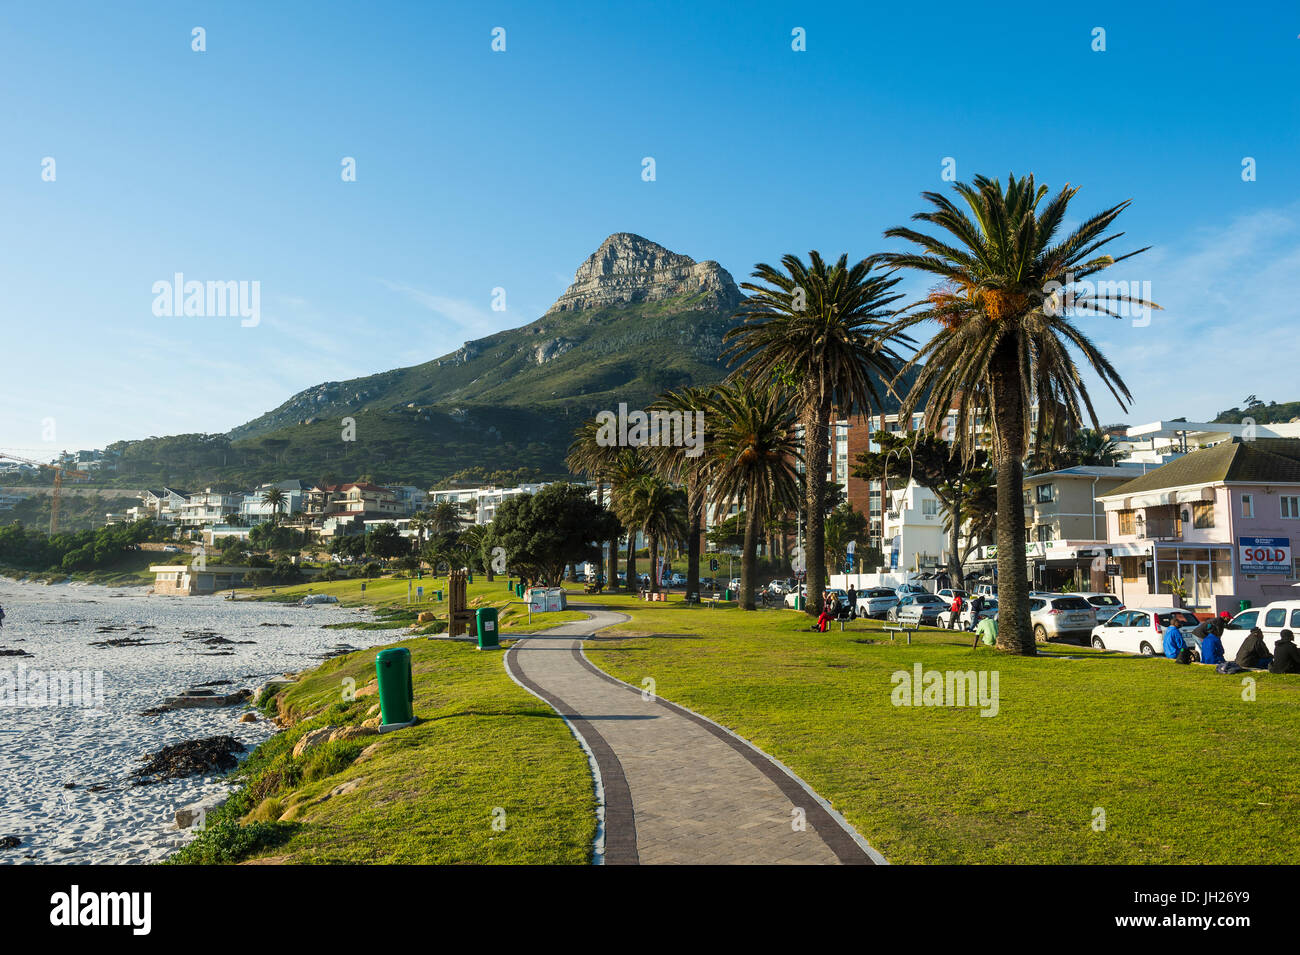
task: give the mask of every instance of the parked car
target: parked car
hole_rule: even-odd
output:
[[[902,624],[913,625],[937,625],[938,615],[947,609],[948,605],[940,598],[930,593],[920,593],[901,597],[898,604],[889,613],[889,619]]]
[[[1271,602],[1261,608],[1250,608],[1240,612],[1226,623],[1222,639],[1225,657],[1232,660],[1252,627],[1260,627],[1266,645],[1272,654],[1281,629],[1289,629],[1300,635],[1300,600],[1282,600]]]
[[[1104,623],[1120,611],[1126,609],[1122,601],[1114,594],[1103,592],[1080,592],[1075,595],[1081,597],[1093,607],[1097,617],[1097,623]]]
[[[986,597],[996,597],[998,592],[997,586],[990,584],[980,584],[975,587],[974,593]]]
[[[1082,596],[1035,592],[1030,594],[1029,605],[1031,625],[1037,642],[1045,642],[1054,638],[1074,639],[1084,644],[1088,642],[1097,623],[1096,611]]]
[[[670,581],[670,585],[676,587],[685,586],[687,581],[685,574],[677,572],[671,573]]]
[[[784,595],[784,603],[787,608],[795,609],[797,598],[805,595],[805,588],[801,586],[796,589],[789,592]]]
[[[870,588],[858,594],[856,612],[857,617],[869,617],[879,619],[885,618],[891,609],[898,605],[899,599],[894,590],[887,588]]]
[[[741,584],[741,577],[732,577],[727,585],[727,589],[730,589],[734,591],[739,591]]]
[[[789,578],[773,579],[766,587],[773,594],[783,596],[787,594],[797,586],[797,582]]]
[[[947,601],[950,606],[955,596],[960,596],[964,601],[969,599],[969,593],[965,590],[957,588],[945,588],[937,591],[935,595]]]
[[[950,609],[946,609],[938,615],[938,625],[950,629],[970,629],[980,620],[991,617],[995,619],[999,610],[996,598],[985,598],[977,619],[975,618],[969,602],[965,603],[954,626],[952,613]]]
[[[894,589],[900,599],[911,595],[930,594],[925,589],[917,585],[908,583],[905,583]]]
[[[1195,615],[1184,609],[1171,607],[1145,607],[1136,609],[1125,609],[1115,614],[1107,621],[1094,627],[1091,636],[1091,645],[1098,649],[1116,650],[1150,656],[1163,654],[1163,629],[1172,623],[1184,630],[1195,627],[1198,621]],[[1225,653],[1227,653],[1228,633],[1224,631]]]
[[[716,579],[710,576],[711,577],[702,577],[700,580],[701,589],[706,590],[714,590],[716,587]]]
[[[164,553],[180,553],[181,549],[174,545],[166,545],[160,549]]]

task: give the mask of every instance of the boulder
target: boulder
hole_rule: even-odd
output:
[[[253,723],[257,721],[257,715],[252,712],[245,712],[240,718],[239,722],[244,723]]]
[[[354,694],[354,698],[361,698],[371,696],[377,694],[377,683],[371,683],[356,690]]]
[[[377,729],[381,725],[382,717],[377,716],[364,720],[361,725],[364,727],[369,727]]]
[[[293,754],[294,758],[299,758],[302,754],[315,747],[329,741],[332,735],[339,727],[330,725],[310,731],[302,736],[294,747]]]

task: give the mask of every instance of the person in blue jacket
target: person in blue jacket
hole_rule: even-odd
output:
[[[1201,663],[1215,665],[1225,662],[1224,650],[1221,638],[1223,628],[1220,620],[1215,618],[1207,630],[1206,635],[1202,638],[1200,647]]]
[[[1163,639],[1163,650],[1166,657],[1173,660],[1184,662],[1181,658],[1186,648],[1186,642],[1179,628],[1171,622],[1164,630]]]

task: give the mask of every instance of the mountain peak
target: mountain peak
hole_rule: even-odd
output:
[[[546,314],[652,301],[685,296],[701,296],[701,308],[733,310],[743,298],[729,273],[714,261],[697,262],[690,257],[673,252],[655,242],[633,233],[621,232],[610,235],[577,269],[574,281]]]

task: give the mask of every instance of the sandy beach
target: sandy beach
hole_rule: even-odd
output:
[[[185,690],[203,686],[219,694],[253,690],[277,674],[309,668],[343,644],[360,649],[398,639],[402,631],[329,630],[322,625],[369,618],[366,611],[327,605],[307,608],[218,598],[147,596],[142,588],[111,588],[74,584],[43,585],[0,580],[0,603],[7,613],[0,634],[0,651],[24,651],[28,656],[0,655],[0,691],[8,687],[6,703],[0,706],[0,837],[19,837],[21,846],[0,851],[0,863],[140,863],[160,861],[193,836],[175,828],[175,810],[219,802],[229,787],[219,774],[134,786],[130,774],[144,755],[187,739],[231,735],[250,749],[275,732],[271,721],[238,722],[246,706],[182,709],[146,716],[142,712]]]

